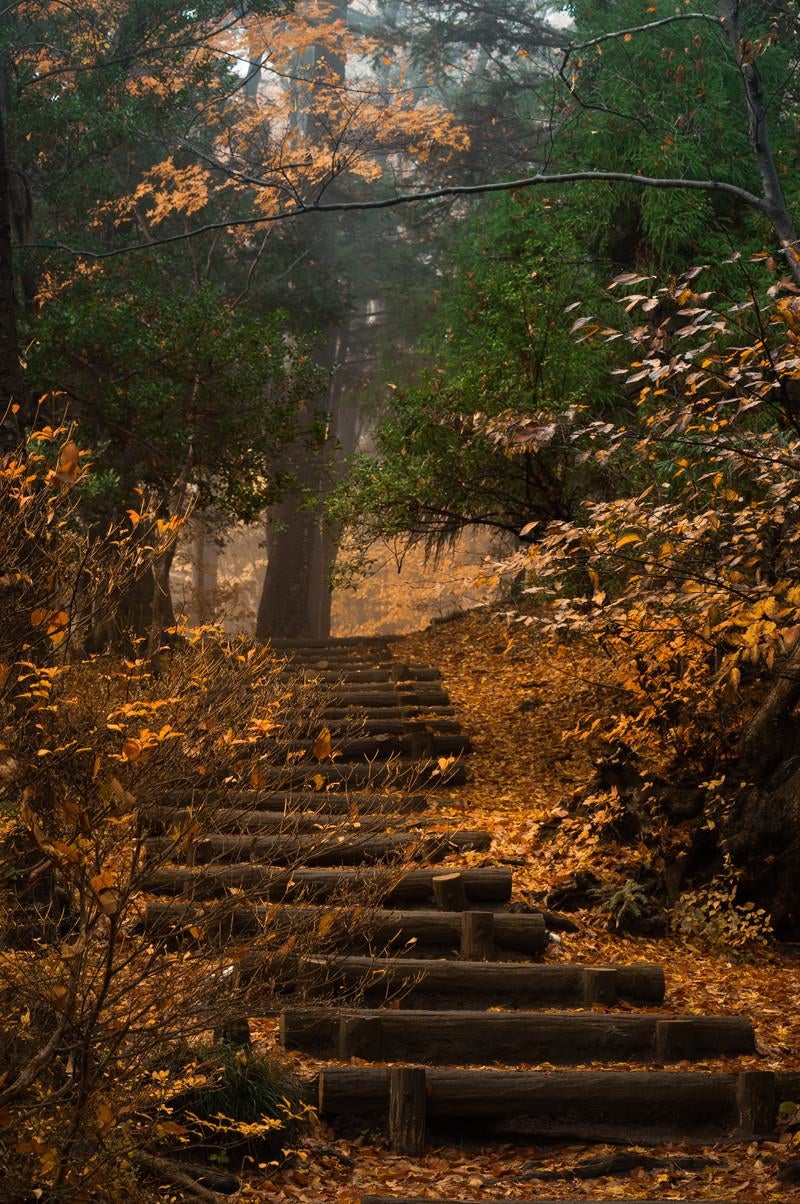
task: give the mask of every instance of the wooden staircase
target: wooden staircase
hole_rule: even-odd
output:
[[[509,911],[513,872],[505,865],[435,867],[447,853],[490,852],[491,832],[437,831],[436,789],[464,784],[469,744],[436,669],[396,662],[386,640],[342,640],[319,642],[275,642],[291,673],[324,682],[331,695],[323,713],[338,758],[315,768],[312,788],[307,766],[279,770],[267,791],[230,793],[217,832],[196,842],[190,860],[153,869],[147,886],[159,899],[149,905],[143,922],[155,932],[182,919],[215,945],[256,930],[278,901],[287,931],[314,931],[323,913],[337,922],[337,902],[348,887],[384,883],[379,907],[362,933],[349,929],[349,947],[332,954],[304,954],[297,959],[298,1002],[286,1007],[280,1019],[280,1042],[319,1061],[309,1092],[323,1117],[336,1125],[383,1119],[393,1151],[420,1155],[429,1133],[534,1141],[698,1145],[774,1137],[780,1100],[800,1095],[800,1074],[691,1070],[691,1062],[755,1053],[754,1027],[744,1016],[679,1016],[668,1011],[664,969],[650,964],[588,966],[544,961],[550,940],[543,913]],[[158,856],[184,809],[166,804],[153,814],[149,848]],[[203,928],[203,902],[232,896],[224,923]],[[235,891],[256,892],[264,908],[236,908]],[[406,782],[414,789],[402,795],[382,792]],[[390,1197],[365,1196],[362,1204],[389,1204]],[[297,741],[300,752],[312,747],[315,733]],[[423,1204],[416,1196],[391,1204]],[[627,1061],[649,1069],[620,1069]]]

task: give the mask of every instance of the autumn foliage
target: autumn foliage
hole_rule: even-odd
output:
[[[287,957],[300,938],[256,912],[247,890],[167,912],[163,924],[148,923],[149,882],[162,865],[190,858],[193,847],[222,826],[222,789],[252,791],[306,754],[289,751],[298,734],[316,732],[315,759],[330,755],[330,735],[317,715],[324,700],[315,688],[295,681],[269,649],[223,640],[215,630],[175,631],[150,655],[89,654],[93,626],[105,620],[125,590],[174,539],[178,521],[157,519],[144,496],[122,525],[100,532],[86,527],[79,504],[80,484],[92,471],[67,430],[44,428],[0,468],[0,529],[4,622],[0,652],[0,787],[4,873],[0,880],[1,988],[0,1171],[5,1199],[22,1199],[32,1188],[64,1200],[148,1198],[142,1174],[164,1178],[161,1154],[200,1145],[276,1154],[300,1112],[291,1073],[252,1055],[240,1033],[252,991],[263,1009],[290,970]],[[256,1110],[235,1111],[235,1076],[248,1080],[245,1095],[258,1094]],[[316,948],[325,948],[327,931],[310,932]],[[173,820],[162,813],[170,799],[176,804]]]

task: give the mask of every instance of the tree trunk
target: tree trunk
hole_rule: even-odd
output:
[[[11,178],[6,141],[6,123],[5,100],[7,92],[7,81],[3,79],[0,89],[0,450],[12,450],[19,442],[19,425],[10,407],[22,404],[23,398],[18,341],[11,232]]]

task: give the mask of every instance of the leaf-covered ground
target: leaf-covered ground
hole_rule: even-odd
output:
[[[513,865],[516,898],[541,894],[584,868],[611,882],[624,876],[624,859],[637,854],[601,839],[595,826],[570,819],[562,803],[590,781],[594,751],[591,744],[562,736],[573,728],[602,683],[605,665],[579,647],[548,648],[531,630],[516,626],[507,629],[494,618],[478,613],[404,639],[395,649],[399,659],[437,664],[475,749],[469,763],[471,782],[464,788],[442,793],[438,808],[442,815],[494,832],[492,860],[507,860]],[[392,1155],[375,1132],[354,1140],[340,1140],[324,1125],[305,1138],[291,1162],[281,1170],[263,1169],[252,1176],[244,1191],[259,1200],[357,1204],[362,1193],[482,1198],[675,1199],[800,1200],[800,1190],[778,1183],[777,1166],[799,1147],[787,1132],[782,1142],[719,1146],[711,1152],[717,1165],[690,1172],[660,1168],[589,1180],[575,1179],[570,1170],[588,1157],[614,1152],[608,1147],[571,1145],[554,1150],[536,1146],[432,1147],[421,1160]],[[582,962],[660,961],[668,971],[665,1013],[747,1013],[756,1025],[759,1056],[694,1064],[698,1069],[800,1068],[800,963],[770,948],[742,958],[741,951],[712,946],[702,937],[631,938],[611,933],[601,910],[573,913],[580,931],[562,934],[562,945],[551,947],[546,959]],[[552,1182],[530,1177],[532,1170],[558,1170],[564,1176]],[[483,861],[484,855],[467,854],[461,860]],[[298,1069],[305,1071],[309,1064],[298,1056]]]

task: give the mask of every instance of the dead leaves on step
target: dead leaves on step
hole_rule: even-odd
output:
[[[457,791],[437,791],[429,815],[493,831],[492,853],[451,854],[444,866],[503,861],[513,866],[515,897],[538,896],[586,869],[611,882],[620,879],[622,860],[638,854],[609,840],[602,824],[573,819],[565,803],[591,779],[596,748],[591,741],[564,741],[561,734],[573,730],[605,669],[599,658],[577,644],[553,651],[523,628],[507,631],[499,620],[479,613],[404,640],[394,651],[399,660],[436,664],[476,750],[468,760],[471,783]],[[630,1200],[654,1198],[759,1202],[800,1199],[800,1192],[778,1182],[777,1169],[794,1140],[788,1126],[780,1143],[722,1146],[713,1151],[720,1164],[694,1170],[638,1167],[625,1174],[581,1181],[571,1173],[588,1157],[614,1153],[611,1147],[570,1146],[547,1152],[535,1148],[495,1146],[470,1150],[436,1145],[417,1161],[403,1158],[385,1149],[377,1122],[375,1132],[357,1140],[340,1140],[324,1125],[310,1136],[291,1165],[281,1171],[254,1174],[244,1192],[252,1200],[312,1204],[359,1204],[362,1194],[461,1198]],[[746,1059],[703,1063],[697,1069],[777,1068],[800,1069],[800,966],[778,956],[740,965],[688,938],[634,939],[609,932],[601,912],[576,912],[580,931],[561,934],[562,944],[548,951],[547,961],[621,962],[654,961],[667,965],[669,1013],[746,1013],[756,1024],[759,1055]],[[560,1172],[562,1177],[543,1183],[533,1172]]]

